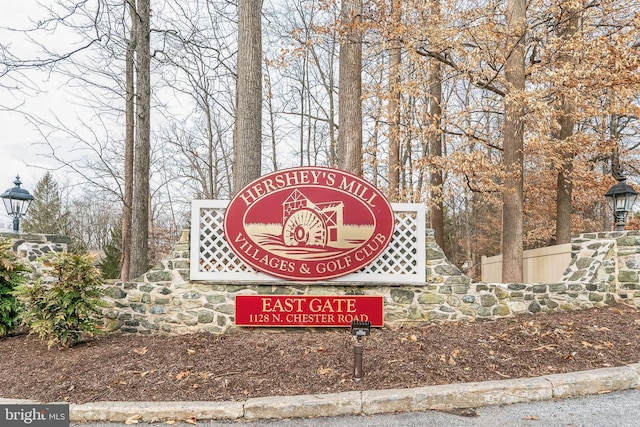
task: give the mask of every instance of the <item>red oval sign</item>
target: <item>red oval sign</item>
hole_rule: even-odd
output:
[[[224,231],[227,242],[238,257],[257,270],[285,279],[304,281],[316,281],[334,278],[356,271],[370,263],[387,247],[393,235],[394,217],[390,204],[380,191],[362,178],[336,169],[317,167],[302,167],[276,171],[253,181],[236,194],[227,207],[224,218]]]

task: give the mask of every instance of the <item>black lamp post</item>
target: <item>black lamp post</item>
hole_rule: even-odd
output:
[[[16,180],[14,181],[15,187],[7,189],[0,197],[2,198],[8,215],[14,218],[13,221],[13,231],[18,234],[19,231],[19,219],[24,216],[25,216],[30,205],[34,198],[27,190],[20,188],[21,183],[19,176],[16,176]]]
[[[626,222],[627,216],[636,200],[638,193],[633,189],[634,188],[625,182],[627,178],[620,174],[616,177],[619,182],[611,187],[607,192],[605,196],[614,214],[614,220],[616,224],[616,231],[623,231]]]

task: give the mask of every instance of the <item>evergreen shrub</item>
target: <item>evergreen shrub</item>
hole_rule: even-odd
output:
[[[48,281],[46,275],[39,279],[32,285],[24,285],[17,288],[16,295],[25,306],[19,317],[28,327],[42,339],[46,340],[49,348],[55,344],[61,347],[71,347],[85,336],[94,336],[102,333],[102,320],[100,308],[104,306],[101,274],[93,264],[93,256],[86,254],[62,253],[54,256],[50,262],[51,269]]]
[[[17,287],[26,282],[26,274],[29,270],[27,266],[19,261],[12,249],[12,241],[3,238],[0,242],[0,337],[6,335],[17,326],[17,320],[20,309],[20,305],[13,294]]]

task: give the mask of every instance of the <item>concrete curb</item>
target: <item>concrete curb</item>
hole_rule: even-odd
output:
[[[245,420],[352,415],[367,415],[387,413],[483,407],[605,393],[640,387],[640,363],[626,366],[550,375],[541,377],[432,386],[408,389],[375,390],[313,395],[263,397],[249,399],[245,401],[197,402],[95,402],[70,405],[70,421],[104,421],[123,422],[133,417],[139,421],[150,422],[193,419],[200,420]],[[19,404],[38,403],[26,400],[0,399],[0,404]]]

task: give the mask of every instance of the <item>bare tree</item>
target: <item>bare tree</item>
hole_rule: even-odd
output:
[[[234,145],[233,184],[236,192],[247,184],[261,175],[261,153],[262,143],[261,139],[262,123],[262,52],[261,19],[262,0],[238,0],[238,36],[236,116],[236,122],[234,136]]]
[[[148,257],[150,212],[150,138],[151,97],[150,78],[150,21],[151,17],[150,0],[137,0],[136,14],[131,18],[139,20],[135,25],[137,29],[135,50],[136,56],[136,90],[135,105],[136,109],[133,184],[132,224],[131,233],[131,249],[130,276],[135,278],[147,271],[149,261]]]
[[[192,197],[212,199],[229,197],[231,193],[233,126],[235,115],[235,104],[236,70],[234,66],[236,52],[235,39],[238,24],[235,20],[236,7],[221,1],[212,1],[205,10],[194,3],[170,3],[160,18],[166,28],[162,33],[163,44],[155,52],[154,59],[162,65],[162,73],[158,73],[159,91],[170,93],[180,100],[182,105],[167,104],[163,122],[156,127],[161,143],[159,150],[164,162],[163,175],[168,168],[167,178],[180,187],[187,190],[174,195],[173,199],[188,206]]]
[[[388,112],[389,134],[389,161],[388,170],[389,190],[388,195],[391,202],[398,202],[400,198],[399,190],[400,186],[400,103],[401,93],[400,89],[401,81],[401,56],[402,52],[400,39],[395,38],[390,41],[391,46],[389,50],[389,93]],[[402,17],[401,8],[401,0],[393,0],[391,3],[391,21],[399,25]]]
[[[429,110],[432,130],[429,136],[429,154],[435,158],[440,160],[443,156],[442,135],[442,64],[431,57],[430,62],[429,85]],[[434,231],[434,235],[436,242],[441,248],[445,249],[444,229],[444,214],[443,191],[444,178],[441,165],[437,164],[430,169],[430,186],[431,190],[429,203],[430,209],[430,223],[431,227]],[[431,13],[438,18],[440,17],[440,0],[431,0],[432,9]]]
[[[130,280],[131,245],[133,192],[133,183],[135,132],[135,59],[137,32],[138,32],[134,0],[129,0],[128,9],[131,23],[125,57],[125,108],[124,175],[121,232],[122,239],[121,246],[121,280],[126,281]]]
[[[508,90],[505,101],[505,110],[503,160],[506,174],[505,185],[503,192],[503,227],[502,245],[503,253],[502,276],[503,282],[523,282],[523,239],[524,175],[524,108],[523,97],[525,86],[525,44],[526,22],[526,0],[508,0],[506,14],[508,56],[505,65],[505,79]]]
[[[443,155],[441,124],[442,120],[442,78],[441,63],[431,60],[431,71],[429,79],[430,97],[430,106],[429,110],[433,129],[429,137],[429,154],[437,159],[441,159]],[[435,240],[441,248],[445,249],[444,230],[444,218],[443,187],[444,181],[443,172],[441,166],[437,163],[430,169],[430,185],[431,191],[429,203],[430,209],[430,221],[431,227],[434,231]]]
[[[573,162],[575,154],[572,138],[574,131],[576,106],[574,100],[565,88],[560,88],[559,99],[560,106],[556,120],[557,124],[554,137],[561,142],[560,149],[561,160],[557,180],[556,238],[556,244],[569,243],[571,238],[572,200],[573,186],[572,180]],[[573,56],[571,51],[574,45],[571,40],[578,31],[580,4],[573,0],[565,0],[560,5],[560,14],[557,25],[559,38],[564,41],[564,45],[558,55],[559,68],[571,64]]]
[[[342,0],[340,17],[342,30],[340,46],[339,63],[339,122],[338,147],[338,167],[356,175],[362,175],[362,107],[361,103],[362,89],[362,38],[360,26],[362,18],[362,0]]]
[[[280,2],[276,9],[265,11],[270,24],[266,29],[270,42],[265,45],[265,54],[271,58],[268,62],[272,75],[271,80],[280,82],[273,86],[273,105],[270,110],[274,116],[281,146],[289,145],[291,149],[297,156],[297,164],[325,164],[336,167],[336,143],[337,125],[336,121],[337,87],[338,37],[335,26],[337,21],[338,11],[334,4],[324,4],[316,0],[301,1],[289,0]],[[294,134],[299,136],[297,141],[292,138]],[[279,48],[284,41],[285,49]],[[283,164],[286,158],[280,157]]]

